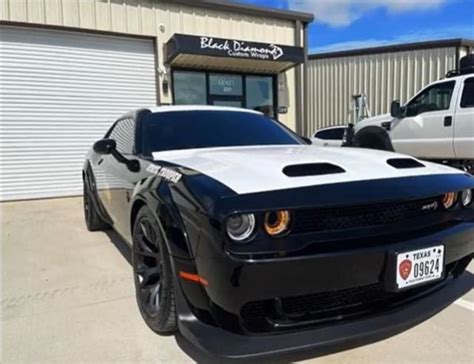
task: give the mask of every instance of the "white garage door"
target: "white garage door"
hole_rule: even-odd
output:
[[[82,193],[81,170],[85,154],[94,141],[102,137],[115,119],[125,112],[136,107],[156,104],[155,59],[153,42],[149,40],[92,35],[79,33],[10,27],[0,27],[0,78],[1,140],[0,151],[1,165],[0,184],[1,200],[23,199],[77,195]]]

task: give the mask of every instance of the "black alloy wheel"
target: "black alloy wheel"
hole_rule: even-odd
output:
[[[174,294],[172,271],[170,258],[157,223],[151,212],[147,207],[143,207],[140,211],[135,221],[133,233],[133,268],[137,302],[143,318],[150,328],[154,331],[161,334],[166,334],[173,333],[176,329],[176,320]]]

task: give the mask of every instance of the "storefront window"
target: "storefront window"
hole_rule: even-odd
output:
[[[273,87],[273,77],[251,76],[246,76],[246,104],[247,108],[255,110],[260,111],[271,117],[275,117],[275,113]]]
[[[202,72],[174,71],[173,76],[174,98],[174,103],[178,105],[203,105],[207,104],[206,79],[206,74]]]
[[[209,74],[210,92],[211,95],[230,96],[242,96],[243,92],[243,87],[242,76],[238,75],[220,74]]]
[[[205,104],[223,106],[241,107],[259,111],[271,117],[276,118],[274,98],[274,76],[262,76],[239,74],[231,74],[212,72],[187,71],[175,70],[173,73],[173,89],[174,103],[178,105],[188,105],[192,104],[201,105]]]

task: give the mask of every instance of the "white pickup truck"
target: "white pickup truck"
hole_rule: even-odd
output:
[[[464,62],[464,67],[459,71],[449,73],[446,78],[429,85],[417,94],[402,107],[398,101],[392,102],[390,114],[382,115],[362,120],[354,126],[352,131],[348,130],[346,144],[357,147],[390,150],[428,160],[443,162],[469,171],[474,173],[474,84],[473,55]]]

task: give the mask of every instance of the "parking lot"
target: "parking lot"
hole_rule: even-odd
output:
[[[58,199],[2,203],[2,325],[3,329],[2,352],[2,363],[25,362],[152,362],[185,363],[199,361],[217,361],[202,355],[189,347],[183,339],[174,336],[162,337],[151,332],[142,320],[136,305],[128,250],[114,233],[89,233],[83,223],[81,198]],[[472,290],[466,296],[430,320],[404,333],[381,342],[324,357],[307,359],[307,363],[474,363],[474,294]],[[470,265],[469,271],[474,273],[474,264]]]

